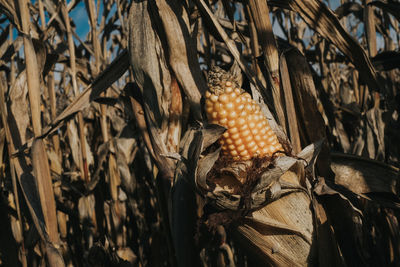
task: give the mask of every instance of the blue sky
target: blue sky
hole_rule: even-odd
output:
[[[70,13],[70,17],[72,18],[76,25],[76,32],[81,39],[84,40],[86,35],[89,31],[89,21],[85,7],[84,3],[82,0]]]

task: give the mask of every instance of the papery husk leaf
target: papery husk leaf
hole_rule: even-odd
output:
[[[203,134],[203,150],[207,148],[212,144],[215,143],[226,130],[224,127],[216,124],[206,124],[202,130]]]
[[[276,158],[272,163],[265,163],[266,166],[270,165],[260,177],[249,198],[244,198],[240,195],[236,195],[222,185],[218,183],[212,192],[208,192],[206,196],[209,203],[213,205],[218,209],[248,212],[253,219],[248,219],[234,224],[234,235],[244,248],[249,248],[258,255],[262,263],[277,266],[299,266],[311,264],[315,261],[314,252],[311,247],[314,239],[314,232],[313,215],[311,209],[311,198],[307,190],[300,185],[300,176],[305,174],[301,172],[296,173],[298,168],[294,168],[295,163],[309,167],[313,165],[321,147],[322,140],[307,147],[296,157],[282,156]],[[237,175],[247,168],[244,162],[243,169],[237,163],[231,173],[224,171],[225,174],[234,176],[233,171]],[[280,184],[290,186],[286,189]]]
[[[209,188],[206,182],[207,175],[208,173],[214,165],[219,156],[220,152],[220,148],[215,151],[207,155],[199,160],[198,165],[196,177],[195,179],[196,185],[206,190]]]
[[[279,157],[272,163],[273,167],[273,168],[269,169],[260,176],[259,181],[255,187],[254,186],[253,192],[257,191],[261,189],[265,188],[271,184],[276,181],[289,169],[295,164],[298,160],[294,158],[286,156],[282,156],[284,157]]]
[[[219,183],[213,191],[207,193],[207,199],[219,209],[240,210],[256,210],[277,199],[281,194],[281,189],[279,186],[279,181],[282,175],[285,173],[297,163],[307,166],[311,169],[320,150],[322,140],[306,147],[303,151],[299,153],[299,157],[297,158],[286,156],[277,157],[272,163],[268,162],[265,163],[266,167],[270,165],[266,171],[260,175],[259,179],[251,191],[251,197],[248,203],[243,203],[243,198],[239,195],[232,195],[233,190],[227,189],[231,186]],[[244,178],[241,178],[251,163],[250,162],[238,162],[221,169],[220,177],[224,176],[222,173],[230,175],[234,179],[240,181]],[[300,185],[296,184],[295,183],[291,189],[296,189],[296,185],[300,191],[301,189]],[[286,192],[294,191],[290,190]]]
[[[234,237],[246,248],[256,253],[257,259],[264,264],[269,264],[275,266],[297,266],[312,265],[314,258],[311,246],[314,235],[313,216],[310,207],[311,201],[307,193],[302,192],[298,192],[289,194],[274,201],[262,208],[251,213],[251,216],[257,220],[263,222],[263,224],[257,224],[245,222],[234,227]],[[289,171],[283,175],[296,176],[293,178],[300,180],[296,173]]]

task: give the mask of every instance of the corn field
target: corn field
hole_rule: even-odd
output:
[[[244,1],[210,0],[181,1],[175,0],[112,0],[108,1],[0,0],[0,266],[238,266],[400,266],[400,2],[396,0],[279,0],[248,0]]]

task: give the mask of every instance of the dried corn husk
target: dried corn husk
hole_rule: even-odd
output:
[[[273,159],[272,162],[263,162],[268,168],[259,174],[257,182],[244,194],[238,194],[237,186],[242,186],[241,177],[247,175],[248,168],[252,165],[252,161],[236,162],[229,163],[220,173],[210,171],[219,157],[220,148],[208,153],[210,146],[223,132],[223,128],[216,125],[209,125],[201,129],[192,129],[188,131],[182,141],[183,145],[181,161],[186,164],[178,164],[179,175],[186,177],[192,185],[205,196],[207,203],[212,205],[221,212],[229,211],[232,218],[234,234],[245,247],[258,254],[264,262],[280,266],[289,265],[302,265],[310,263],[312,259],[312,251],[311,246],[314,234],[313,216],[311,209],[311,199],[307,188],[299,182],[303,180],[301,169],[307,166],[307,170],[311,171],[322,142],[307,146],[297,157],[291,156],[284,156]],[[219,177],[209,177],[209,173]],[[218,182],[211,184],[210,180]]]

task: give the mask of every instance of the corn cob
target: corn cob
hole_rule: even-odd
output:
[[[276,134],[272,131],[266,118],[262,113],[259,105],[251,98],[250,94],[239,88],[238,84],[230,74],[215,66],[208,74],[208,83],[209,89],[205,95],[206,112],[209,122],[214,124],[218,124],[228,129],[219,140],[222,147],[222,153],[233,158],[235,161],[244,160],[248,160],[254,157],[267,157],[278,151],[284,151],[277,138]]]

